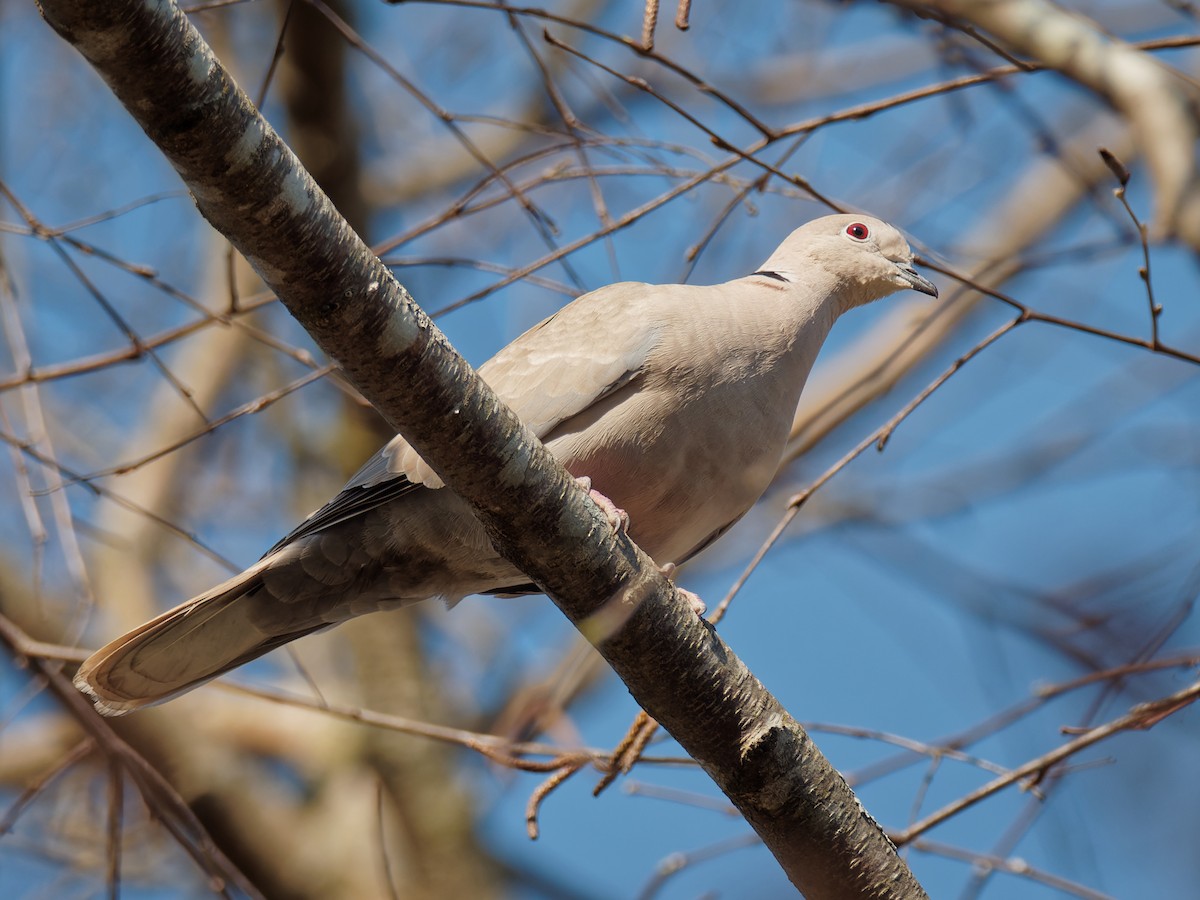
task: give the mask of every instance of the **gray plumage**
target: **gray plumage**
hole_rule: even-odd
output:
[[[936,296],[936,288],[912,269],[912,252],[898,230],[867,215],[837,215],[814,220],[793,232],[755,274],[714,286],[615,284],[584,295],[508,344],[478,372],[574,476],[590,476],[594,487],[630,514],[629,535],[660,565],[685,561],[726,530],[761,496],[775,474],[803,385],[828,331],[841,313],[907,287]],[[330,503],[320,509],[246,571],[108,644],[85,661],[74,681],[106,715],[117,715],[171,698],[291,640],[362,614],[439,596],[452,603],[469,594],[525,590],[529,580],[495,552],[467,504],[448,489],[399,435],[378,452]]]

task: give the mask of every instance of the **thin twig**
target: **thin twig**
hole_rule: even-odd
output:
[[[1106,724],[1089,730],[1075,739],[1025,764],[971,792],[892,836],[896,845],[903,845],[955,815],[1006,788],[1027,778],[1036,779],[1064,760],[1120,732],[1151,727],[1163,719],[1185,708],[1200,698],[1200,681],[1169,696],[1137,705],[1128,713]]]
[[[1119,185],[1113,192],[1124,208],[1132,221],[1139,236],[1143,258],[1143,264],[1138,270],[1138,275],[1144,284],[1147,296],[1151,330],[1150,344],[1155,351],[1162,347],[1159,337],[1159,319],[1163,311],[1162,306],[1156,303],[1151,280],[1150,255],[1148,237],[1148,226],[1139,219],[1129,202],[1126,193],[1126,188],[1130,178],[1129,170],[1108,150],[1102,147],[1099,152],[1119,181]]]

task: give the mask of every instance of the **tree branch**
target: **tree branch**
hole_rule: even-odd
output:
[[[202,214],[239,249],[326,353],[337,359],[355,385],[428,461],[445,483],[470,502],[501,552],[540,585],[608,660],[636,698],[712,776],[764,840],[794,883],[811,897],[924,897],[922,890],[885,836],[805,733],[711,629],[694,615],[644,554],[608,522],[575,482],[468,367],[390,273],[358,238],[237,86],[181,12],[171,3],[42,0],[45,20],[87,58],[187,183]]]
[[[1156,224],[1160,233],[1179,236],[1192,247],[1200,247],[1200,178],[1194,148],[1200,133],[1200,92],[1190,79],[1121,39],[1107,35],[1094,21],[1045,0],[892,0],[920,14],[934,13],[984,30],[1008,48],[1087,87],[1113,107],[1129,124],[1141,154],[1146,159],[1156,187]]]

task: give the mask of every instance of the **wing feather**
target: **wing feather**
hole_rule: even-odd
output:
[[[656,286],[639,283],[617,283],[582,296],[515,339],[480,368],[478,373],[540,439],[560,424],[615,393],[639,374],[658,339],[658,331],[645,327],[646,318],[632,314],[638,304],[652,298]],[[272,547],[266,556],[299,539],[359,516],[416,490],[442,487],[442,482],[401,435],[397,435],[366,462],[337,495]]]

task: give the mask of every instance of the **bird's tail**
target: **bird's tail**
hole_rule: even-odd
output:
[[[107,716],[117,716],[170,699],[190,690],[285,643],[324,628],[331,623],[309,619],[275,633],[264,631],[262,623],[280,617],[263,615],[265,604],[277,605],[281,602],[262,586],[262,563],[246,572],[165,613],[104,646],[85,661],[74,678],[75,686],[93,698],[98,711]]]

